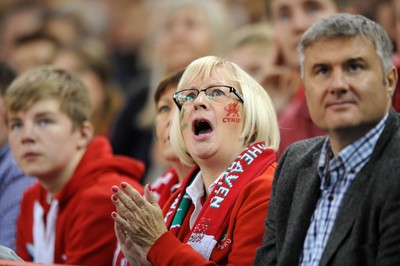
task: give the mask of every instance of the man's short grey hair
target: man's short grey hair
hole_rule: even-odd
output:
[[[301,72],[302,77],[304,77],[304,50],[315,42],[332,39],[361,37],[373,43],[375,47],[375,50],[380,59],[384,73],[386,73],[394,67],[393,59],[392,58],[393,46],[392,42],[383,28],[377,23],[361,15],[345,14],[340,13],[328,17],[316,23],[303,34],[297,49],[300,62]]]

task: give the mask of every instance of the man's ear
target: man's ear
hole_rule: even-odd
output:
[[[82,124],[77,130],[79,134],[78,147],[78,149],[85,148],[88,146],[91,141],[93,137],[94,131],[93,126],[90,121],[86,121],[82,123]]]
[[[385,79],[387,88],[390,98],[392,98],[396,89],[398,79],[398,75],[397,70],[394,66],[386,75]]]

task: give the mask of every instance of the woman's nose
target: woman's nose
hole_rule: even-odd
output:
[[[194,106],[195,110],[201,109],[199,108],[207,109],[207,103],[209,100],[205,93],[205,91],[200,91],[195,100],[194,101]]]

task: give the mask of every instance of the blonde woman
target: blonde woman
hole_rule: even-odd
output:
[[[115,221],[115,230],[122,251],[131,265],[249,265],[253,263],[257,247],[262,242],[263,222],[267,212],[273,177],[276,168],[275,151],[279,145],[279,133],[276,115],[272,102],[265,90],[252,78],[234,63],[214,56],[207,56],[194,61],[188,66],[179,83],[174,99],[179,111],[175,113],[170,132],[172,144],[182,162],[188,165],[199,165],[187,177],[180,188],[161,210],[148,186],[145,187],[145,199],[129,185],[125,183],[112,187],[113,194],[112,199],[118,210],[111,214]]]

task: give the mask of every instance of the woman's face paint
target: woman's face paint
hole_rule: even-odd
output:
[[[187,109],[183,108],[182,109],[180,116],[180,119],[181,131],[184,131],[188,126],[187,122],[183,124],[182,125],[182,121],[183,121],[186,110]]]
[[[230,103],[225,106],[224,109],[226,111],[225,116],[222,120],[223,123],[239,123],[241,122],[240,111],[240,106],[239,102],[233,102],[235,103]]]

